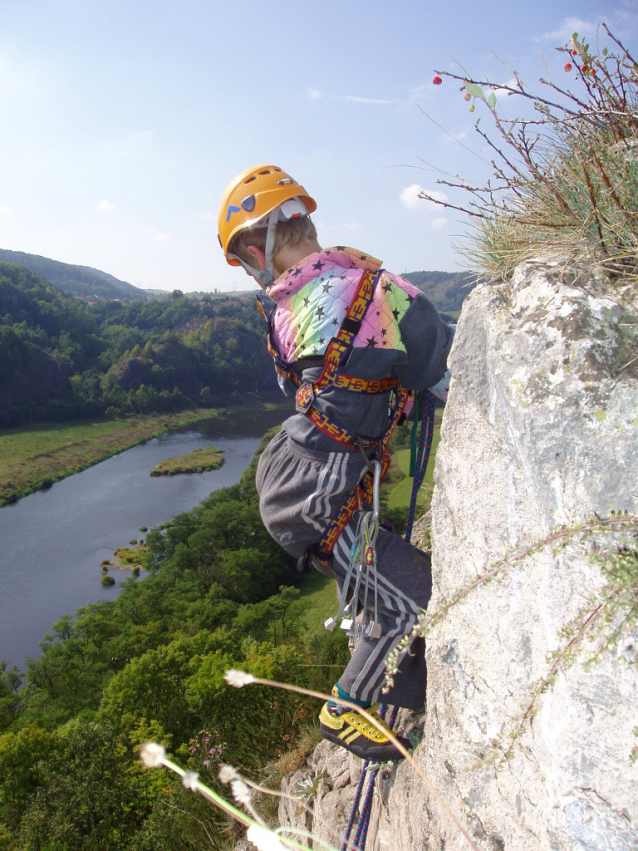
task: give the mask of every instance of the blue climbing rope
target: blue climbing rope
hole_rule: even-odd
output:
[[[432,445],[434,422],[434,395],[427,390],[422,393],[423,411],[420,420],[420,431],[417,449],[416,442],[416,431],[419,420],[418,401],[415,399],[415,422],[413,434],[410,468],[410,473],[414,477],[406,527],[405,540],[410,541],[416,508],[417,495],[425,476]],[[344,838],[340,851],[364,851],[366,842],[375,783],[379,769],[378,765],[369,771],[370,761],[366,760],[363,764]],[[399,708],[393,707],[388,720],[388,727],[392,730]],[[359,817],[352,845],[349,841],[357,812],[359,810]],[[366,777],[368,775],[368,783],[363,802],[359,808]],[[382,704],[379,709],[379,716],[384,719],[387,707]]]
[[[422,393],[423,404],[418,449],[414,451],[415,440],[413,442],[410,473],[413,477],[413,484],[408,513],[405,540],[409,542],[411,537],[416,508],[417,495],[425,476],[429,459],[433,437],[434,421],[434,395],[427,390]],[[415,438],[418,419],[418,400],[415,400],[415,424],[412,436]]]
[[[343,842],[340,851],[364,851],[366,843],[375,782],[379,769],[378,765],[369,772],[371,761],[366,760],[363,764],[361,773]],[[399,708],[393,707],[387,723],[389,730],[393,728]],[[359,809],[359,817],[352,844],[348,843],[356,815]],[[360,810],[359,805],[366,777],[368,775],[368,786]],[[382,703],[379,709],[379,716],[384,719],[388,707]]]

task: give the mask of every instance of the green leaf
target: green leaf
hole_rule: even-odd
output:
[[[467,81],[465,84],[466,91],[471,95],[476,98],[485,99],[484,93],[481,87]]]
[[[511,122],[509,127],[506,132],[506,136],[510,136],[519,120],[518,117]]]
[[[495,94],[494,91],[491,91],[487,99],[487,103],[489,107],[493,109],[495,107],[497,99]]]
[[[608,54],[608,49],[609,48],[605,47],[602,52],[604,56],[607,56]]]

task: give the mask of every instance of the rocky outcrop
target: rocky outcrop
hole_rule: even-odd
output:
[[[612,512],[638,512],[638,360],[638,315],[591,274],[541,260],[521,265],[508,285],[478,287],[465,301],[450,362],[454,377],[437,452],[432,527],[435,591],[430,610],[446,614],[427,636],[428,698],[424,740],[415,750],[416,761],[479,848],[494,851],[627,851],[638,848],[638,763],[629,759],[638,742],[638,634],[635,623],[623,629],[616,644],[604,645],[625,610],[614,613],[608,630],[596,633],[604,618],[589,600],[604,601],[611,590],[600,564],[623,543],[636,550],[638,543],[605,525]],[[434,851],[470,848],[470,843],[435,795],[407,763],[386,772],[375,799],[367,847],[371,851]],[[335,823],[345,827],[347,802],[352,799],[356,761],[322,744],[307,772],[316,780],[314,823],[304,814],[305,825],[334,844]],[[550,672],[549,658],[570,642],[580,652],[558,661],[549,689],[531,706],[534,689]],[[281,820],[293,824],[300,816],[284,803]],[[474,588],[454,604],[456,591]],[[602,648],[595,665],[583,663]],[[561,629],[572,622],[572,633],[562,638]],[[288,788],[297,788],[300,777],[291,777]],[[340,760],[341,773],[328,765]]]

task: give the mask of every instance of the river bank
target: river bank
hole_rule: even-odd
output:
[[[38,424],[19,429],[0,432],[0,507],[14,503],[24,496],[50,487],[53,483],[86,469],[108,458],[163,434],[180,432],[186,428],[206,422],[220,422],[243,414],[254,417],[256,408],[261,412],[281,409],[281,403],[260,402],[249,406],[189,410],[174,414],[167,414],[118,420],[103,420],[57,424]]]
[[[8,665],[22,667],[25,657],[37,657],[42,638],[65,613],[71,615],[87,605],[113,599],[119,592],[120,583],[129,580],[129,571],[107,571],[116,583],[109,588],[102,585],[102,565],[134,539],[139,542],[142,528],[155,528],[196,507],[213,491],[236,484],[252,459],[270,419],[277,419],[276,413],[261,413],[257,424],[245,414],[212,421],[206,423],[218,432],[211,437],[193,429],[154,438],[54,484],[49,490],[36,492],[0,510],[0,580],[2,587],[0,598],[0,656]],[[208,445],[211,439],[224,455],[224,464],[217,470],[194,475],[152,477],[149,472],[164,459],[179,456]],[[225,427],[228,437],[218,434]],[[251,427],[253,436],[244,434]]]

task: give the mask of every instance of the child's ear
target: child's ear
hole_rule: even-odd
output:
[[[258,247],[250,244],[246,249],[247,254],[248,254],[253,262],[252,265],[261,270],[266,269],[266,261],[265,252]]]

